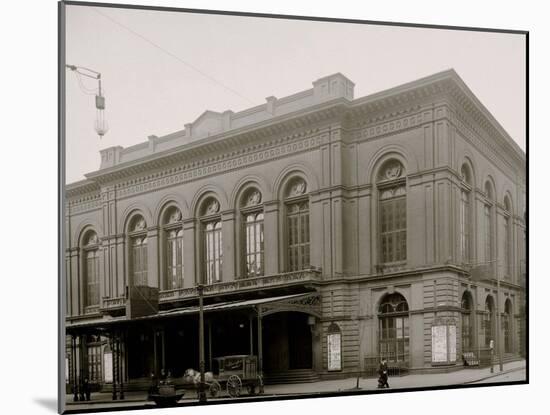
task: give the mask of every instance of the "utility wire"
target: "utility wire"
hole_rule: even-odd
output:
[[[250,103],[250,104],[255,105],[254,102],[237,91],[231,88],[209,75],[199,69],[193,65],[180,58],[180,57],[169,51],[137,32],[125,25],[121,23],[104,13],[100,11],[96,8],[92,8],[95,12],[101,15],[115,24],[123,28],[129,32],[140,38],[154,47],[158,49],[185,65],[189,68],[200,74],[212,82],[220,86],[236,95]]]

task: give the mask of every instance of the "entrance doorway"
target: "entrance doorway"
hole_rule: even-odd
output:
[[[263,369],[267,372],[281,372],[289,370],[306,369],[312,369],[312,336],[310,327],[308,324],[308,315],[304,313],[294,312],[280,312],[264,317],[263,322]]]

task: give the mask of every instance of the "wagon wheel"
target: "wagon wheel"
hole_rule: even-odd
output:
[[[211,397],[217,397],[221,389],[221,386],[219,382],[215,380],[213,380],[209,387],[209,392]]]
[[[242,388],[242,383],[240,378],[236,375],[230,375],[227,381],[227,386],[226,388],[228,393],[230,397],[235,398],[239,396],[241,392]]]
[[[263,394],[264,392],[264,384],[262,376],[258,374],[257,376],[258,392],[259,394]]]

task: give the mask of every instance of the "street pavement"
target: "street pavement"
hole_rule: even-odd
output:
[[[426,374],[414,374],[398,377],[389,377],[390,389],[398,389],[419,388],[467,384],[484,384],[488,383],[521,381],[526,379],[526,362],[523,360],[504,364],[503,371],[499,371],[498,365],[494,365],[494,373],[490,373],[490,368],[465,368],[454,372]],[[263,398],[273,398],[306,394],[310,395],[330,393],[361,391],[372,391],[377,390],[377,378],[359,378],[359,391],[357,388],[357,378],[352,378],[320,381],[311,383],[271,385],[266,385]],[[147,401],[147,396],[145,392],[125,392],[125,401],[112,401],[110,393],[93,393],[90,402],[73,402],[72,395],[66,394],[67,410],[83,410],[90,409],[97,410],[103,408],[156,406],[153,402]],[[179,401],[180,405],[196,402],[196,391],[187,390],[183,399]],[[219,401],[232,400],[228,396],[223,394],[216,399],[208,398],[212,401]],[[247,394],[238,399],[248,399]],[[250,398],[257,398],[257,395]]]

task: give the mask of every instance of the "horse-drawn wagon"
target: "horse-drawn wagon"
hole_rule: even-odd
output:
[[[205,373],[204,382],[204,388],[211,397],[217,397],[224,388],[232,399],[241,395],[243,388],[246,388],[249,394],[263,393],[263,380],[258,370],[258,361],[256,356],[252,355],[233,355],[220,357],[213,359],[213,370]],[[188,369],[184,377],[185,378],[184,387],[186,389],[190,388],[198,390],[200,385],[200,373],[192,369]]]

